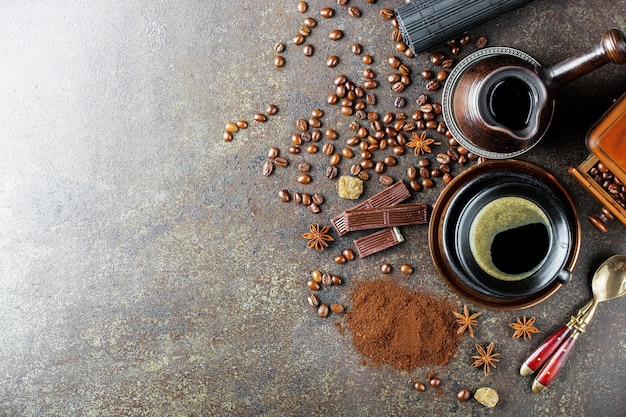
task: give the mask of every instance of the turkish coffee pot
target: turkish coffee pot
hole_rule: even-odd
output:
[[[555,106],[554,95],[560,87],[585,75],[610,62],[617,64],[626,64],[626,39],[621,31],[614,29],[604,32],[600,43],[588,50],[545,69],[534,59],[524,52],[508,47],[492,47],[479,50],[462,59],[451,73],[444,87],[442,101],[444,118],[449,129],[459,143],[475,154],[491,159],[511,158],[528,151],[542,139],[550,126]]]

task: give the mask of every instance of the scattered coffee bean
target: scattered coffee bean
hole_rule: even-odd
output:
[[[274,65],[279,68],[284,66],[285,64],[285,59],[282,55],[278,55],[274,57]]]
[[[332,275],[331,277],[331,281],[332,285],[337,286],[342,285],[343,283],[343,281],[341,277],[337,275]]]
[[[337,264],[344,264],[348,261],[347,260],[344,255],[337,255],[336,257],[335,255],[334,262]]]
[[[319,297],[315,294],[309,294],[309,295],[307,298],[308,304],[313,307],[317,307],[320,305],[320,301]]]
[[[419,94],[415,101],[416,105],[420,106],[426,104],[428,101],[428,97],[426,94],[422,93],[420,94]]]
[[[385,274],[389,274],[392,272],[392,268],[391,264],[387,263],[385,263],[381,265],[381,273]]]
[[[434,53],[430,56],[430,60],[432,64],[438,66],[442,64],[445,59],[445,56],[441,53]]]
[[[462,389],[457,392],[457,397],[459,401],[463,401],[463,402],[468,400],[471,398],[471,394],[469,390],[465,388]]]
[[[363,49],[362,45],[356,43],[351,46],[351,50],[354,55],[359,55],[361,54]]]
[[[315,281],[311,280],[310,279],[307,283],[308,288],[314,291],[319,291],[321,287],[319,283]]]
[[[263,175],[266,176],[270,176],[272,173],[274,169],[274,163],[273,165],[272,161],[266,161],[263,166]]]
[[[414,389],[417,391],[422,392],[426,390],[426,388],[425,384],[420,381],[416,381],[414,385]]]
[[[349,261],[354,260],[355,256],[353,249],[347,248],[342,251],[342,254],[348,262]]]
[[[306,1],[299,1],[297,7],[297,11],[301,13],[305,13],[308,9],[308,5]]]
[[[274,162],[276,165],[277,166],[283,168],[287,166],[288,165],[288,161],[286,158],[282,157],[276,157],[274,161]]]
[[[300,45],[304,43],[305,39],[305,36],[300,33],[298,33],[292,38],[292,42],[296,45]]]
[[[291,196],[289,192],[286,190],[282,190],[280,191],[279,192],[279,198],[284,202],[288,202],[291,200]]]
[[[394,17],[394,13],[392,9],[388,8],[381,8],[380,12],[380,16],[384,19],[391,19]]]
[[[331,18],[335,15],[335,11],[333,8],[327,7],[325,7],[320,10],[320,16],[323,18]]]
[[[335,166],[328,166],[326,170],[326,177],[329,179],[333,179],[337,177],[338,173],[338,168]]]
[[[397,96],[394,102],[394,106],[397,108],[401,108],[405,106],[406,102],[405,98],[401,96],[398,97]]]
[[[274,49],[275,52],[280,54],[281,53],[285,50],[285,46],[283,42],[279,42],[275,44]]]
[[[271,104],[267,106],[266,113],[269,115],[276,115],[278,112],[278,106],[275,105],[275,104]]]
[[[321,277],[321,283],[325,286],[331,286],[332,284],[332,275],[329,273],[323,273]]]
[[[387,186],[388,186],[392,185],[394,181],[393,177],[392,177],[388,175],[380,175],[379,177],[379,181],[382,185]]]
[[[434,91],[438,90],[440,86],[440,82],[435,80],[431,80],[427,83],[426,88],[429,91]]]
[[[462,46],[464,46],[468,45],[471,39],[470,35],[469,34],[465,34],[467,35],[463,35],[459,40],[459,44]]]
[[[334,41],[342,39],[344,34],[342,30],[336,29],[329,33],[329,39]]]
[[[310,44],[305,44],[303,48],[303,54],[308,57],[312,56],[314,52],[314,47]]]
[[[434,377],[429,380],[429,384],[433,387],[438,387],[441,385],[441,381],[440,378],[436,377]]]
[[[310,163],[306,162],[300,162],[298,165],[298,171],[305,173],[310,171],[311,167]]]
[[[304,23],[307,27],[312,28],[316,27],[317,23],[317,22],[315,19],[311,17],[308,17],[304,19]]]
[[[312,214],[317,214],[321,212],[321,209],[319,205],[315,203],[313,203],[307,206],[309,210]]]
[[[311,279],[316,282],[318,282],[318,283],[322,281],[322,277],[323,275],[321,271],[317,270],[313,270],[311,273]]]
[[[329,309],[328,305],[322,303],[322,304],[319,305],[317,313],[319,317],[325,318],[326,317],[329,315]]]
[[[344,313],[345,309],[345,308],[342,304],[334,303],[332,305],[331,303],[330,309],[333,313],[337,314],[341,314]]]
[[[332,55],[328,57],[326,61],[326,65],[330,68],[332,68],[339,64],[339,59],[337,56],[333,55]]]
[[[253,119],[258,122],[265,122],[267,121],[267,117],[263,114],[262,113],[258,113],[254,115]]]
[[[367,54],[362,56],[362,63],[366,65],[369,65],[373,63],[373,58],[371,55]]]
[[[348,13],[351,17],[356,18],[360,17],[361,16],[361,12],[357,7],[351,6],[348,9]]]
[[[413,273],[413,268],[411,265],[404,263],[402,263],[400,267],[401,274],[402,273],[406,275],[409,275]]]

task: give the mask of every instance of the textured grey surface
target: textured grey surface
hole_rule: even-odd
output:
[[[339,266],[331,258],[352,241],[344,237],[322,254],[307,250],[300,236],[311,222],[323,223],[351,204],[335,196],[334,184],[324,178],[325,161],[321,154],[312,156],[314,182],[308,186],[297,185],[294,165],[266,179],[260,174],[268,146],[279,146],[285,155],[296,119],[319,107],[325,109],[324,125],[347,137],[349,119],[324,103],[336,74],[344,73],[357,81],[363,66],[348,46],[358,41],[373,57],[380,82],[378,111],[394,111],[385,78],[389,71],[385,58],[395,52],[389,23],[379,17],[379,8],[398,6],[402,1],[352,2],[364,15],[355,20],[333,1],[309,1],[309,13],[298,14],[295,1],[262,2],[68,1],[61,4],[45,1],[4,1],[0,7],[0,266],[0,416],[89,415],[478,415],[626,416],[623,394],[626,387],[626,304],[623,299],[604,303],[553,386],[541,396],[530,393],[530,380],[518,376],[518,367],[529,352],[589,299],[588,276],[605,257],[626,250],[625,228],[614,222],[605,236],[593,230],[584,218],[599,211],[600,205],[567,174],[567,167],[581,163],[587,155],[583,139],[590,126],[626,88],[626,67],[608,66],[562,89],[553,126],[544,142],[523,158],[551,170],[572,194],[581,215],[583,245],[574,280],[545,302],[522,312],[483,311],[475,340],[465,339],[447,367],[404,372],[361,365],[347,332],[342,336],[334,324],[342,318],[319,319],[307,306],[305,281],[313,268],[336,272],[345,278],[347,285],[323,291],[323,300],[347,303],[354,280],[378,277],[381,262],[413,264],[415,273],[404,280],[413,287],[459,301],[438,276],[428,254],[426,227],[404,228],[406,243],[386,252]],[[595,44],[605,28],[626,28],[626,1],[535,1],[470,33],[489,36],[490,44],[520,48],[548,66]],[[469,366],[474,343],[496,342],[502,361],[488,378]],[[321,192],[327,200],[316,217],[303,208],[279,202],[277,192],[281,189]],[[476,388],[490,385],[501,393],[501,404],[489,411],[473,401],[459,404],[454,395],[459,387]],[[315,16],[320,23],[309,38],[317,53],[308,59],[290,42],[305,16]],[[507,324],[520,315],[536,316],[541,333],[530,341],[512,340]],[[424,377],[432,369],[443,379],[443,395],[413,392],[407,380]],[[228,144],[220,139],[226,121],[248,120],[251,125]],[[285,41],[287,65],[279,70],[272,65],[274,43]],[[281,111],[264,124],[252,122],[252,116],[274,102]],[[441,185],[410,198],[433,205]],[[337,7],[337,17],[322,21],[318,13],[322,6]],[[332,44],[326,34],[337,27],[346,31],[345,39]],[[336,69],[325,68],[325,57],[334,52],[343,60]],[[426,64],[427,54],[410,61],[415,73]],[[375,179],[366,184],[366,196],[381,190]],[[399,177],[410,161],[408,154],[393,173]],[[420,91],[418,79],[405,96],[414,98]]]

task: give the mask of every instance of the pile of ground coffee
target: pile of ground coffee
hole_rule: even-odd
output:
[[[455,303],[423,294],[397,283],[392,279],[379,279],[359,283],[351,295],[352,305],[346,317],[346,322],[351,333],[354,347],[375,365],[387,364],[401,370],[411,370],[417,367],[445,365],[456,351],[459,339],[456,329],[453,312],[456,308]]]

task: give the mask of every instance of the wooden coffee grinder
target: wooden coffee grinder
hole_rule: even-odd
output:
[[[570,167],[568,171],[573,176],[599,200],[603,205],[600,216],[589,216],[589,220],[596,229],[603,233],[607,231],[607,221],[616,219],[626,227],[626,92],[617,101],[590,130],[586,139],[587,146],[591,153],[587,159],[577,167]]]

